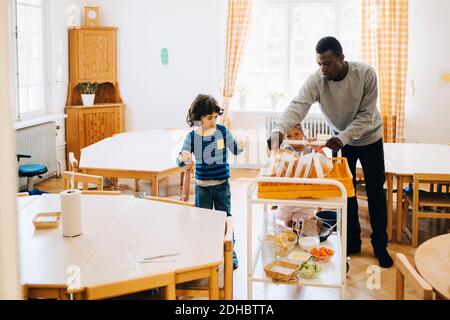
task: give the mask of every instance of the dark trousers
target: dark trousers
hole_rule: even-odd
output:
[[[231,216],[231,194],[229,181],[227,181],[222,184],[216,186],[206,187],[202,187],[195,184],[195,203],[196,207],[204,208],[209,209],[213,209],[226,212],[227,216]],[[235,238],[233,232],[233,246],[235,243]]]
[[[202,187],[196,184],[195,185],[195,203],[196,207],[204,208],[209,209],[213,209],[226,212],[227,216],[231,216],[231,196],[229,180],[219,185],[207,187]]]
[[[385,181],[384,153],[382,138],[380,140],[370,145],[364,146],[344,146],[342,150],[342,156],[347,158],[350,169],[353,175],[353,184],[356,189],[356,164],[359,159],[363,169],[366,193],[367,194],[370,220],[372,231],[371,239],[374,249],[383,248],[387,248],[387,213],[386,198],[383,186]],[[361,240],[360,235],[361,231],[358,213],[358,204],[356,196],[348,199],[347,247],[349,251],[361,247]]]

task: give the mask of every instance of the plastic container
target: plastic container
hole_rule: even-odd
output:
[[[337,187],[328,185],[303,184],[285,183],[263,182],[258,182],[257,198],[276,199],[320,198],[335,198],[341,196],[341,192]],[[353,197],[355,194],[353,183],[353,177],[346,158],[332,158],[333,168],[324,178],[327,179],[333,179],[341,182],[344,186],[347,192],[347,197]],[[311,177],[318,177],[313,167]]]

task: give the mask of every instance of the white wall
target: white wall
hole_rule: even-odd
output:
[[[209,93],[220,99],[219,79],[223,78],[223,72],[225,44],[226,0],[169,0],[159,1],[137,0],[102,0],[98,1],[81,1],[82,5],[99,5],[101,25],[118,26],[118,68],[119,86],[122,98],[126,105],[126,131],[153,128],[183,128],[187,126],[185,119],[190,104],[198,93]],[[166,67],[161,64],[160,54],[162,48],[169,48],[169,63]]]
[[[48,0],[47,5],[47,30],[46,53],[48,61],[47,70],[47,89],[48,91],[47,110],[49,114],[64,114],[68,89],[69,74],[68,51],[68,41],[67,20],[70,14],[66,11],[72,6],[77,5],[81,11],[80,0]],[[65,155],[66,151],[65,128],[65,119],[57,120],[58,129],[57,132],[57,158],[62,166],[61,170],[65,170]]]
[[[22,295],[20,284],[19,269],[18,239],[17,230],[16,208],[17,172],[17,167],[15,157],[15,137],[11,122],[10,91],[11,87],[10,83],[10,63],[9,50],[2,50],[9,47],[10,41],[9,35],[8,0],[0,0],[0,49],[0,84],[0,136],[2,140],[2,146],[0,154],[0,168],[2,168],[2,183],[0,183],[0,300],[9,299],[21,299]]]
[[[450,128],[449,124],[450,118],[450,86],[446,88],[440,87],[439,80],[443,69],[450,73],[450,61],[449,57],[450,47],[449,33],[450,29],[450,0],[434,0],[430,1],[418,0],[409,0],[410,11],[409,48],[408,87],[408,96],[406,101],[405,136],[407,142],[438,143],[446,144],[450,143]],[[415,86],[415,95],[411,96],[413,91],[411,80]]]

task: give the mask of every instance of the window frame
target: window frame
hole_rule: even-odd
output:
[[[295,73],[292,67],[294,63],[293,59],[294,59],[292,52],[294,44],[293,21],[294,8],[298,6],[309,6],[313,7],[323,5],[333,6],[335,10],[334,34],[341,35],[342,31],[341,23],[339,23],[341,17],[345,6],[355,0],[271,0],[254,0],[254,7],[273,8],[287,8],[287,20],[286,22],[287,34],[284,38],[286,43],[286,58],[287,58],[285,78],[284,82],[287,82],[284,90],[285,95],[290,95],[291,90],[295,91],[294,86]],[[242,108],[238,104],[238,98],[239,94],[235,94],[236,99],[232,99],[236,102],[232,104],[232,110],[237,112],[241,111],[260,112],[280,112],[280,104],[276,110],[271,109],[269,101],[262,107],[258,107],[254,105],[250,104]],[[284,102],[290,101],[294,96],[284,96]],[[309,112],[320,112],[317,108],[313,107]],[[358,33],[355,39],[361,39],[361,35],[359,30],[359,38]],[[236,88],[240,86],[239,77],[236,84]],[[360,51],[361,43],[358,43],[357,50]],[[361,16],[356,22],[361,22]]]
[[[10,5],[11,9],[10,14],[11,42],[12,60],[12,80],[14,84],[12,88],[14,122],[18,122],[33,119],[46,115],[48,110],[48,89],[48,81],[49,77],[48,62],[49,61],[48,56],[49,52],[47,48],[48,41],[47,37],[48,27],[47,21],[48,11],[48,2],[45,0],[41,0],[41,21],[42,53],[42,108],[38,110],[23,112],[20,103],[20,97],[19,80],[20,76],[19,71],[18,23],[18,0],[10,0]]]

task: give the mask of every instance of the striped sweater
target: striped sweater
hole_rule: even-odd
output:
[[[195,176],[196,180],[206,181],[211,180],[225,180],[229,178],[230,174],[228,160],[228,149],[235,155],[239,155],[243,150],[238,150],[237,143],[233,136],[227,128],[221,125],[217,125],[215,133],[209,136],[201,136],[193,130],[187,136],[185,140],[180,155],[183,151],[187,151],[193,153],[195,161]],[[184,163],[180,163],[178,156],[176,162],[179,167],[184,167]]]

